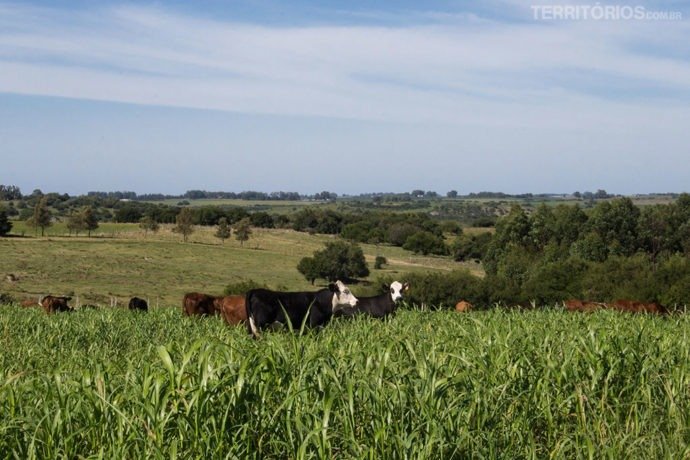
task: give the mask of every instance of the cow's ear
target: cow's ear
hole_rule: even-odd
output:
[[[410,284],[408,283],[404,283],[403,288],[404,291],[408,291],[410,287]]]
[[[383,283],[382,285],[382,289],[384,292],[389,291],[390,287],[388,284]]]
[[[332,292],[337,292],[339,291],[338,287],[335,283],[331,283],[328,285],[328,289]]]

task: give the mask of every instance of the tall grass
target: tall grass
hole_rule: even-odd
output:
[[[590,315],[569,315],[557,310],[525,313],[493,311],[461,315],[450,312],[403,311],[385,322],[367,320],[335,321],[325,328],[300,336],[283,332],[265,333],[259,341],[250,340],[243,328],[229,328],[217,319],[183,318],[178,310],[160,309],[142,315],[118,309],[81,311],[71,314],[47,316],[39,311],[0,306],[0,458],[97,458],[537,458],[681,458],[688,455],[690,400],[690,352],[687,346],[688,319],[620,315],[606,311]]]

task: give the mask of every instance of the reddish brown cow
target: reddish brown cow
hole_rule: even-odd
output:
[[[183,303],[183,314],[187,316],[199,315],[203,316],[217,315],[221,312],[215,307],[215,297],[206,294],[195,292],[184,294]]]
[[[247,318],[247,313],[245,303],[245,296],[239,295],[228,295],[230,296],[218,297],[215,298],[214,303],[216,310],[219,311],[221,316],[228,325],[236,325],[244,322]]]
[[[71,297],[57,296],[48,295],[43,297],[40,303],[46,313],[50,314],[56,312],[69,312],[74,310],[66,303],[71,299]]]
[[[473,306],[470,302],[463,300],[462,300],[456,304],[455,309],[458,312],[466,312],[470,311],[473,307]]]
[[[575,299],[570,299],[563,302],[567,311],[576,312],[591,312],[602,309],[606,308],[606,304],[598,302],[586,301]]]
[[[42,305],[36,300],[32,299],[26,299],[21,301],[20,306],[26,308],[40,306]]]
[[[608,305],[613,310],[635,313],[667,314],[668,310],[662,305],[655,302],[649,303],[644,303],[639,301],[624,299],[619,299]]]

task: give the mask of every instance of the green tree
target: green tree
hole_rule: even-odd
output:
[[[84,225],[85,229],[88,233],[89,238],[92,231],[96,230],[99,226],[98,219],[96,214],[92,206],[85,206],[81,212]]]
[[[9,221],[7,213],[5,209],[3,208],[4,209],[0,209],[0,236],[4,236],[8,234],[12,228],[13,225],[11,221]]]
[[[75,210],[72,210],[69,215],[67,221],[66,225],[68,230],[69,230],[70,234],[74,231],[76,236],[78,236],[79,232],[85,230],[85,224],[82,213]]]
[[[627,198],[622,198],[609,202],[600,202],[593,210],[588,223],[589,228],[593,231],[597,232],[609,249],[613,255],[619,255],[630,256],[636,252],[638,240],[638,222],[640,214],[639,208],[634,205],[631,199]]]
[[[404,249],[412,251],[416,254],[420,253],[424,255],[430,254],[443,255],[447,253],[447,248],[443,239],[443,238],[426,231],[419,231],[409,237],[408,238],[402,248]]]
[[[530,217],[530,227],[528,235],[529,244],[535,249],[541,251],[555,236],[555,227],[556,219],[551,208],[542,203]]]
[[[139,227],[144,230],[146,236],[148,231],[157,232],[160,228],[159,224],[151,215],[146,215],[140,219],[139,223]]]
[[[215,236],[220,239],[222,243],[231,236],[231,230],[228,224],[228,221],[226,217],[219,218],[218,227],[214,235]]]
[[[248,241],[252,233],[251,222],[249,218],[244,218],[238,222],[235,226],[235,236],[242,246],[245,241]]]
[[[52,225],[52,216],[47,204],[47,196],[42,196],[36,203],[34,207],[33,214],[28,223],[32,227],[37,231],[40,227],[41,231],[41,236],[44,236],[45,228],[46,228]]]
[[[193,223],[193,216],[192,212],[190,208],[185,207],[181,209],[176,218],[176,225],[173,229],[173,232],[183,234],[183,241],[187,243],[188,236],[192,234],[194,230]]]
[[[300,261],[297,267],[297,270],[313,285],[316,279],[320,277],[320,271],[316,261],[314,257],[303,257]]]
[[[344,280],[350,280],[356,277],[365,277],[369,275],[369,270],[362,249],[357,245],[339,241],[326,243],[325,249],[315,251],[312,258],[303,258],[298,266],[298,270],[308,279],[321,278],[329,281]],[[312,261],[306,260],[304,259],[312,259]]]
[[[388,264],[386,257],[382,256],[378,255],[380,256],[376,256],[375,261],[374,268],[377,269],[382,269],[384,264],[385,265]]]

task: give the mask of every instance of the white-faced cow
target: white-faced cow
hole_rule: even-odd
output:
[[[394,312],[397,304],[403,297],[403,293],[409,289],[409,283],[403,284],[395,280],[390,286],[384,286],[387,292],[373,297],[360,297],[356,306],[352,306],[344,307],[333,313],[335,317],[350,317],[362,314],[368,315],[377,318],[384,318]]]
[[[248,291],[245,299],[247,315],[247,330],[255,338],[259,336],[259,331],[277,322],[285,325],[289,321],[294,329],[299,329],[305,320],[308,327],[316,327],[324,325],[332,318],[333,312],[347,306],[355,306],[358,300],[344,283],[338,281],[327,288],[314,292],[278,292],[265,289],[256,289]]]

